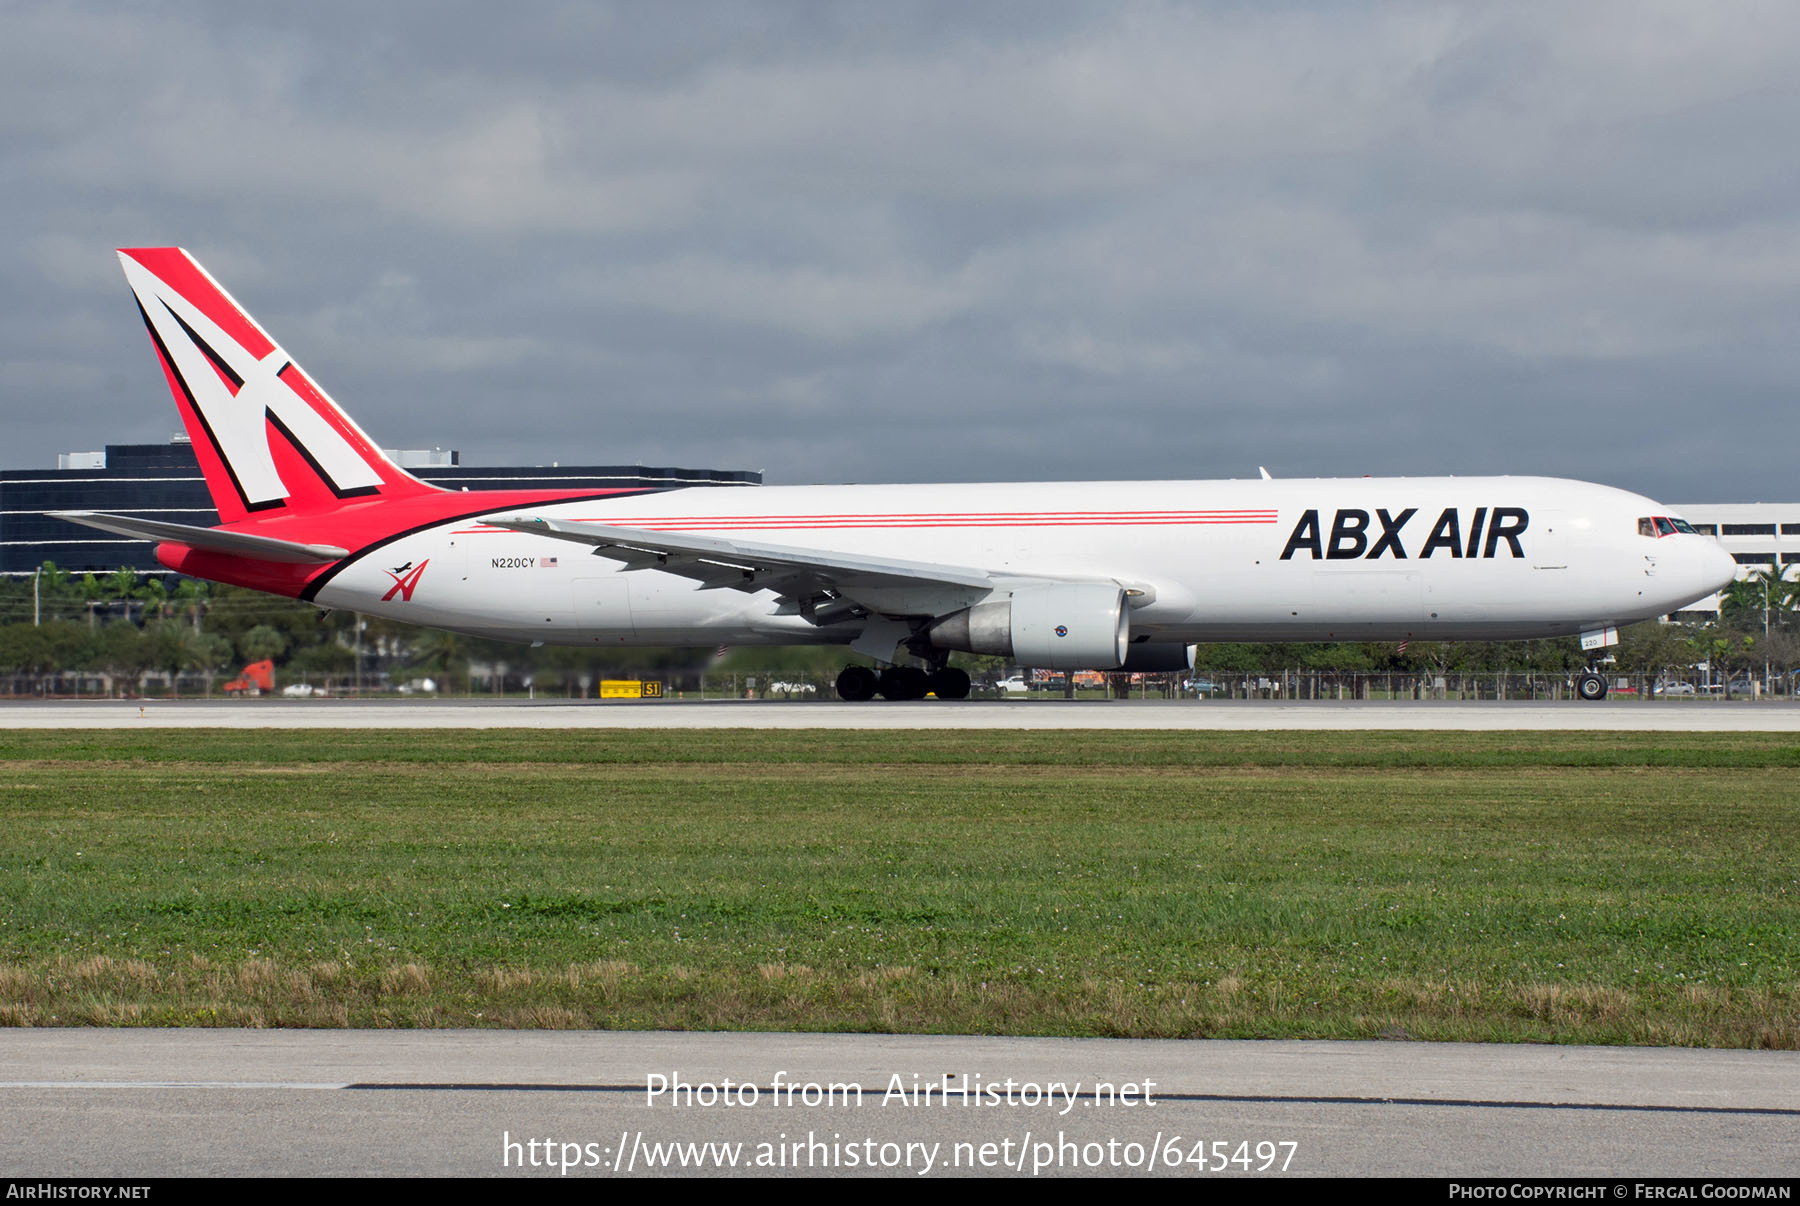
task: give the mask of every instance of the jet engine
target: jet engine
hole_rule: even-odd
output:
[[[1025,665],[1051,669],[1116,669],[1126,661],[1129,643],[1129,617],[1124,590],[1115,584],[1080,584],[1032,586],[1014,590],[1009,598],[989,601],[940,617],[927,627],[928,640],[937,648],[1010,657]]]

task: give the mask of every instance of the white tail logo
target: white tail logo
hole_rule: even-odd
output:
[[[186,393],[250,511],[279,504],[293,493],[281,480],[269,449],[266,423],[274,423],[340,497],[370,492],[382,485],[382,478],[340,432],[280,378],[292,361],[278,345],[260,359],[230,336],[187,299],[131,257],[120,256],[127,278]]]

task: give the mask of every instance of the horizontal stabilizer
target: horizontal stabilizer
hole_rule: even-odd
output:
[[[49,512],[52,517],[133,538],[182,544],[191,548],[224,553],[278,563],[305,564],[334,562],[349,555],[348,550],[337,546],[298,543],[266,536],[92,512]]]

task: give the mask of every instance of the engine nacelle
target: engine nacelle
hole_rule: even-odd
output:
[[[1013,591],[1010,598],[981,603],[935,620],[927,630],[932,644],[939,648],[1010,657],[1025,665],[1049,669],[1115,669],[1125,662],[1129,648],[1129,615],[1124,590],[1116,585],[1083,583],[1026,587]]]
[[[1195,645],[1166,642],[1139,642],[1130,645],[1126,659],[1120,669],[1127,672],[1159,673],[1191,670],[1194,665]]]

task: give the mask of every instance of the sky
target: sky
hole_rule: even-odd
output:
[[[639,464],[761,470],[773,482],[1156,479],[1510,473],[1584,477],[1679,502],[1794,500],[1800,332],[1800,4],[1639,0],[1490,4],[932,2],[804,3],[100,3],[0,3],[0,390],[7,469],[52,466],[57,452],[166,439],[179,425],[112,248],[185,245],[383,446],[460,448],[464,464]]]

